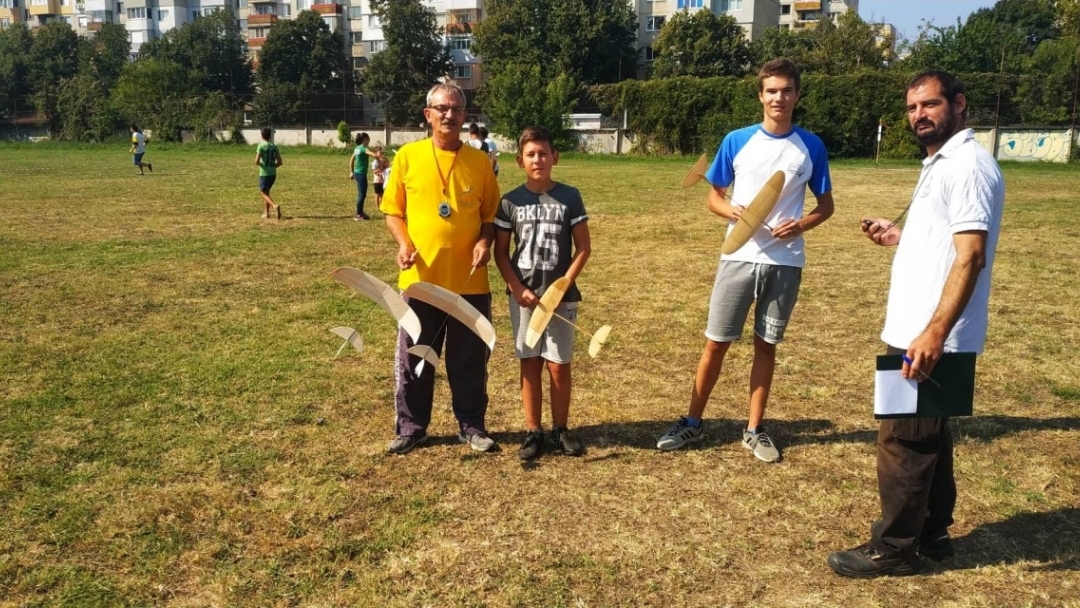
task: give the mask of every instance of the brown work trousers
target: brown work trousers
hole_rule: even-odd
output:
[[[920,539],[933,540],[945,534],[953,522],[956,493],[953,465],[953,446],[947,418],[943,417],[887,419],[881,421],[877,443],[877,476],[883,517],[872,525],[872,547],[884,552],[911,556],[916,552]],[[899,354],[905,351],[889,347],[888,354]]]

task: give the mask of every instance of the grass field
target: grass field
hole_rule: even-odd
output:
[[[488,426],[504,449],[496,455],[477,455],[459,444],[441,369],[430,445],[402,458],[384,454],[393,429],[393,319],[326,275],[337,266],[353,266],[394,281],[394,245],[382,222],[351,222],[354,187],[346,178],[347,157],[322,150],[286,150],[276,192],[285,219],[261,221],[252,148],[150,148],[155,174],[138,177],[123,147],[5,146],[0,154],[0,606],[591,606],[1080,606],[1080,261],[1075,244],[1080,232],[1077,167],[1006,165],[1008,196],[994,279],[988,349],[980,364],[975,418],[954,420],[959,496],[954,531],[959,555],[917,577],[857,582],[834,576],[824,560],[828,552],[862,543],[877,512],[871,396],[892,253],[861,238],[857,224],[863,214],[892,217],[907,205],[918,164],[835,163],[836,216],[808,237],[809,262],[791,328],[780,352],[768,423],[785,459],[774,466],[756,461],[738,442],[746,410],[751,341],[734,345],[706,416],[708,438],[695,450],[660,454],[654,441],[687,406],[723,229],[704,207],[704,187],[676,188],[693,159],[565,157],[555,176],[580,188],[588,208],[595,252],[581,279],[583,326],[614,325],[613,337],[597,359],[589,359],[579,336],[571,423],[590,451],[581,459],[548,456],[524,468],[514,454],[524,431],[503,285],[493,281],[495,326],[500,336],[490,366]],[[326,330],[338,324],[359,327],[367,350],[332,358],[340,342]],[[504,154],[503,190],[518,184],[523,175]]]

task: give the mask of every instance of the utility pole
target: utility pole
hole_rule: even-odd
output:
[[[1070,161],[1075,160],[1072,153],[1080,147],[1080,142],[1078,142],[1077,131],[1078,93],[1080,90],[1080,49],[1078,49],[1077,58],[1077,64],[1075,69],[1074,90],[1074,95],[1072,117],[1070,132],[1070,141],[1068,159]]]
[[[997,90],[997,98],[994,121],[992,153],[996,161],[999,148],[999,131],[1000,117],[1001,97],[1004,74],[1003,74],[1005,54],[1005,43],[1003,40],[1002,44],[1000,65],[999,68],[999,78]]]

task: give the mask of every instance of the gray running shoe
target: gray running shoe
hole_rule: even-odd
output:
[[[657,445],[658,449],[667,451],[680,449],[688,444],[701,441],[704,437],[703,428],[704,426],[703,422],[697,427],[691,426],[686,417],[681,417],[664,435],[659,438]]]
[[[494,440],[484,433],[477,433],[468,435],[459,434],[459,441],[470,445],[473,450],[481,452],[490,452],[495,448],[496,444]]]
[[[779,461],[781,456],[779,451],[769,436],[762,429],[755,433],[744,429],[742,445],[751,450],[756,458],[765,462],[771,463]]]
[[[425,432],[420,434],[404,436],[398,436],[388,444],[388,453],[401,455],[406,454],[418,446],[424,443],[429,439]]]

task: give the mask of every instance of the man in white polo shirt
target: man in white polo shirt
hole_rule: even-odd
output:
[[[977,143],[965,123],[966,101],[963,85],[947,72],[931,71],[914,76],[907,85],[906,97],[909,125],[928,151],[903,230],[886,219],[863,219],[862,230],[876,245],[898,246],[893,263],[885,325],[881,336],[891,354],[905,354],[910,363],[904,363],[903,376],[917,380],[930,373],[944,352],[982,352],[985,343],[991,273],[1004,205],[1004,181],[994,157]],[[880,425],[877,447],[878,484],[883,516],[871,527],[871,540],[858,548],[832,553],[827,560],[836,573],[854,578],[914,574],[920,569],[920,556],[940,560],[954,554],[948,534],[956,499],[951,436],[947,417],[886,419]]]
[[[805,261],[803,233],[823,223],[833,214],[834,204],[826,151],[820,138],[792,124],[792,115],[800,93],[800,72],[793,62],[774,59],[763,66],[758,75],[759,99],[763,107],[763,122],[727,134],[705,178],[712,186],[708,202],[709,210],[727,220],[729,234],[742,212],[774,173],[782,171],[786,181],[776,206],[750,241],[732,254],[722,254],[712,294],[706,331],[706,345],[699,362],[687,415],[680,418],[656,443],[660,450],[674,450],[703,439],[703,412],[721,371],[723,360],[732,342],[741,338],[742,330],[752,304],[756,301],[754,325],[754,356],[750,380],[751,389],[748,420],[741,443],[763,462],[778,462],[780,451],[762,425],[774,372],[777,344],[781,341],[795,305]],[[808,187],[816,199],[816,208],[803,217],[805,191]]]

